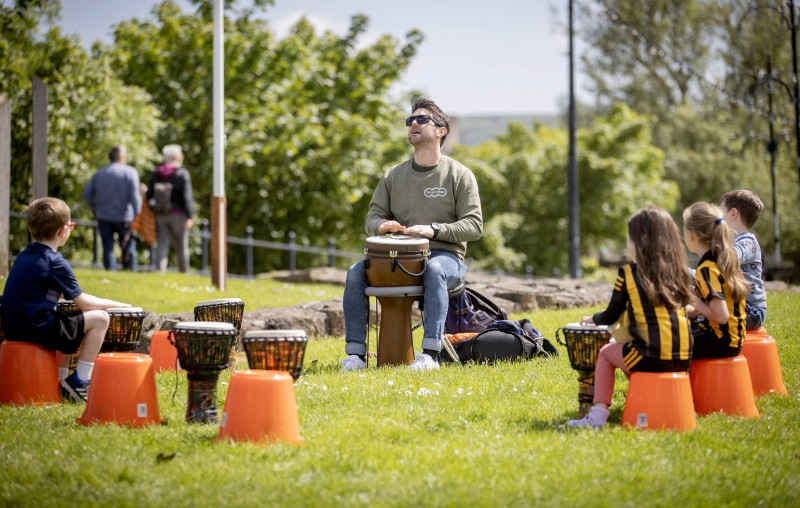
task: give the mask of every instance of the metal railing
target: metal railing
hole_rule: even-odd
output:
[[[322,255],[326,256],[327,267],[335,267],[337,258],[356,260],[362,258],[363,254],[350,251],[337,250],[334,238],[329,239],[325,248],[302,245],[297,243],[297,236],[295,232],[288,232],[289,242],[285,243],[261,240],[253,238],[254,229],[250,226],[246,226],[246,238],[227,236],[227,244],[232,245],[240,245],[245,247],[246,258],[245,262],[246,274],[227,274],[251,278],[255,277],[254,268],[254,252],[256,248],[270,250],[284,251],[288,253],[288,268],[291,273],[297,270],[297,253],[304,253]],[[201,219],[199,229],[193,228],[190,232],[190,237],[199,238],[201,248],[200,253],[200,273],[205,274],[210,273],[210,251],[211,233],[208,219]],[[92,267],[100,267],[100,252],[101,248],[97,220],[87,220],[73,219],[77,225],[92,228]],[[139,266],[139,271],[155,270],[155,247],[150,245],[150,266]],[[25,213],[11,211],[9,216],[25,220]]]

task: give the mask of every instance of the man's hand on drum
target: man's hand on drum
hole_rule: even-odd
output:
[[[406,227],[400,224],[396,221],[388,220],[380,224],[378,231],[381,234],[386,234],[395,232],[404,233]]]
[[[585,316],[581,318],[580,323],[582,325],[595,325],[595,323],[593,320],[592,316]]]
[[[434,232],[433,228],[429,225],[414,225],[414,226],[407,228],[402,232],[405,234],[413,234],[425,238],[433,238]]]

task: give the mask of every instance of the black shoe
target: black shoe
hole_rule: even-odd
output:
[[[60,382],[62,391],[62,395],[65,395],[65,399],[71,399],[76,402],[81,402],[85,403],[88,397],[89,381],[83,381],[78,378],[75,371],[66,378]]]

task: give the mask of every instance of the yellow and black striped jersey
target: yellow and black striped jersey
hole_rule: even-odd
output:
[[[626,366],[630,369],[643,357],[666,361],[683,360],[690,360],[693,343],[689,322],[687,318],[684,306],[674,309],[669,309],[664,305],[655,305],[647,299],[637,275],[636,264],[629,264],[621,267],[607,309],[594,315],[593,319],[596,324],[611,324],[616,322],[623,313],[627,313],[630,334],[634,337],[631,346],[637,354],[630,352],[631,359],[626,358]]]
[[[699,298],[708,305],[714,297],[725,300],[728,309],[729,317],[727,322],[723,323],[714,322],[709,319],[698,321],[698,326],[705,330],[711,329],[719,339],[728,341],[728,345],[733,348],[741,348],[745,336],[746,322],[745,297],[738,301],[734,301],[730,290],[716,262],[716,258],[709,250],[702,257],[696,271],[695,278],[696,290]]]

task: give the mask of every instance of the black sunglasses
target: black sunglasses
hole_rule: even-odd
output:
[[[424,125],[431,121],[437,126],[444,127],[436,119],[431,116],[427,115],[418,115],[414,116],[411,116],[406,119],[406,127],[411,126],[415,119],[418,125]]]

